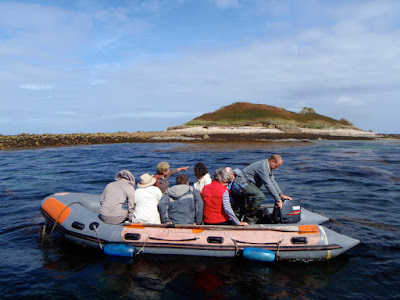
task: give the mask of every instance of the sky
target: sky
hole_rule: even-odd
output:
[[[246,102],[271,105],[298,112],[304,107],[311,107],[318,113],[338,120],[344,118],[363,130],[379,133],[400,133],[400,0],[334,0],[112,0],[0,1],[0,134],[13,135],[27,132],[32,134],[55,133],[76,133],[156,131],[166,130],[170,126],[178,126],[199,116],[236,102]]]

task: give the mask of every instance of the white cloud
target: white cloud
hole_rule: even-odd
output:
[[[89,82],[89,84],[94,86],[103,85],[107,83],[107,80],[103,80],[97,79],[98,80],[93,80]]]
[[[220,8],[226,9],[227,8],[235,8],[240,7],[240,2],[237,0],[213,0],[211,1],[215,2],[216,6]]]
[[[74,111],[56,111],[55,114],[69,116],[74,116],[79,115],[79,113]]]
[[[354,99],[351,97],[341,96],[334,102],[337,104],[351,106],[363,106],[366,104],[365,101],[364,101],[360,99]]]
[[[100,120],[123,119],[129,119],[146,118],[169,119],[189,117],[195,117],[199,116],[199,113],[191,112],[182,112],[177,111],[171,112],[149,111],[145,112],[144,110],[143,112],[125,113],[119,113],[103,114],[99,116],[94,116],[90,119],[93,120]]]
[[[23,84],[25,85],[20,85],[21,90],[22,89],[31,90],[51,90],[55,88],[52,85],[48,84]]]

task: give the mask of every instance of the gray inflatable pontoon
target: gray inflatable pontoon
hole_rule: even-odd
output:
[[[107,255],[106,250],[114,246],[118,248],[110,251],[125,252],[127,247],[131,253],[140,253],[227,257],[232,257],[240,255],[250,259],[264,261],[279,260],[328,260],[341,254],[358,244],[359,240],[338,233],[318,224],[329,219],[301,208],[301,222],[294,224],[267,224],[248,226],[194,225],[178,225],[127,223],[116,225],[107,224],[101,221],[98,216],[100,195],[77,193],[58,193],[46,197],[41,204],[41,211],[48,223],[53,226],[69,240],[92,248],[103,249]],[[119,247],[125,247],[122,251]]]

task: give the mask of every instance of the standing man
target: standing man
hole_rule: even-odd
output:
[[[276,181],[272,172],[274,170],[281,166],[283,161],[280,155],[274,154],[269,158],[258,161],[251,164],[244,169],[242,173],[238,174],[235,179],[235,182],[241,186],[243,194],[247,202],[245,212],[245,221],[251,224],[256,224],[256,215],[261,205],[265,199],[265,195],[260,189],[262,185],[264,185],[275,201],[275,207],[281,209],[283,204],[282,200],[292,200],[292,198],[283,194]]]

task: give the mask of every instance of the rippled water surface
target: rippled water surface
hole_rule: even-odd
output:
[[[187,144],[177,143],[105,145],[10,151],[0,151],[0,298],[97,299],[288,299],[400,299],[400,143],[396,141],[323,141],[316,143],[301,142],[240,144]],[[40,201],[51,193],[67,191],[74,192],[100,193],[119,170],[130,169],[137,179],[144,172],[154,173],[156,164],[163,160],[170,162],[171,167],[192,166],[199,161],[206,163],[210,172],[219,167],[229,166],[242,168],[273,153],[282,154],[285,164],[274,173],[284,193],[302,200],[303,206],[332,218],[324,225],[362,241],[360,245],[337,258],[327,262],[294,263],[276,262],[272,264],[256,263],[233,259],[163,256],[140,256],[135,259],[105,257],[99,252],[68,243],[59,235],[53,234],[49,244],[41,245],[39,235],[44,222],[39,210]],[[187,171],[190,180],[194,181],[193,168]]]

